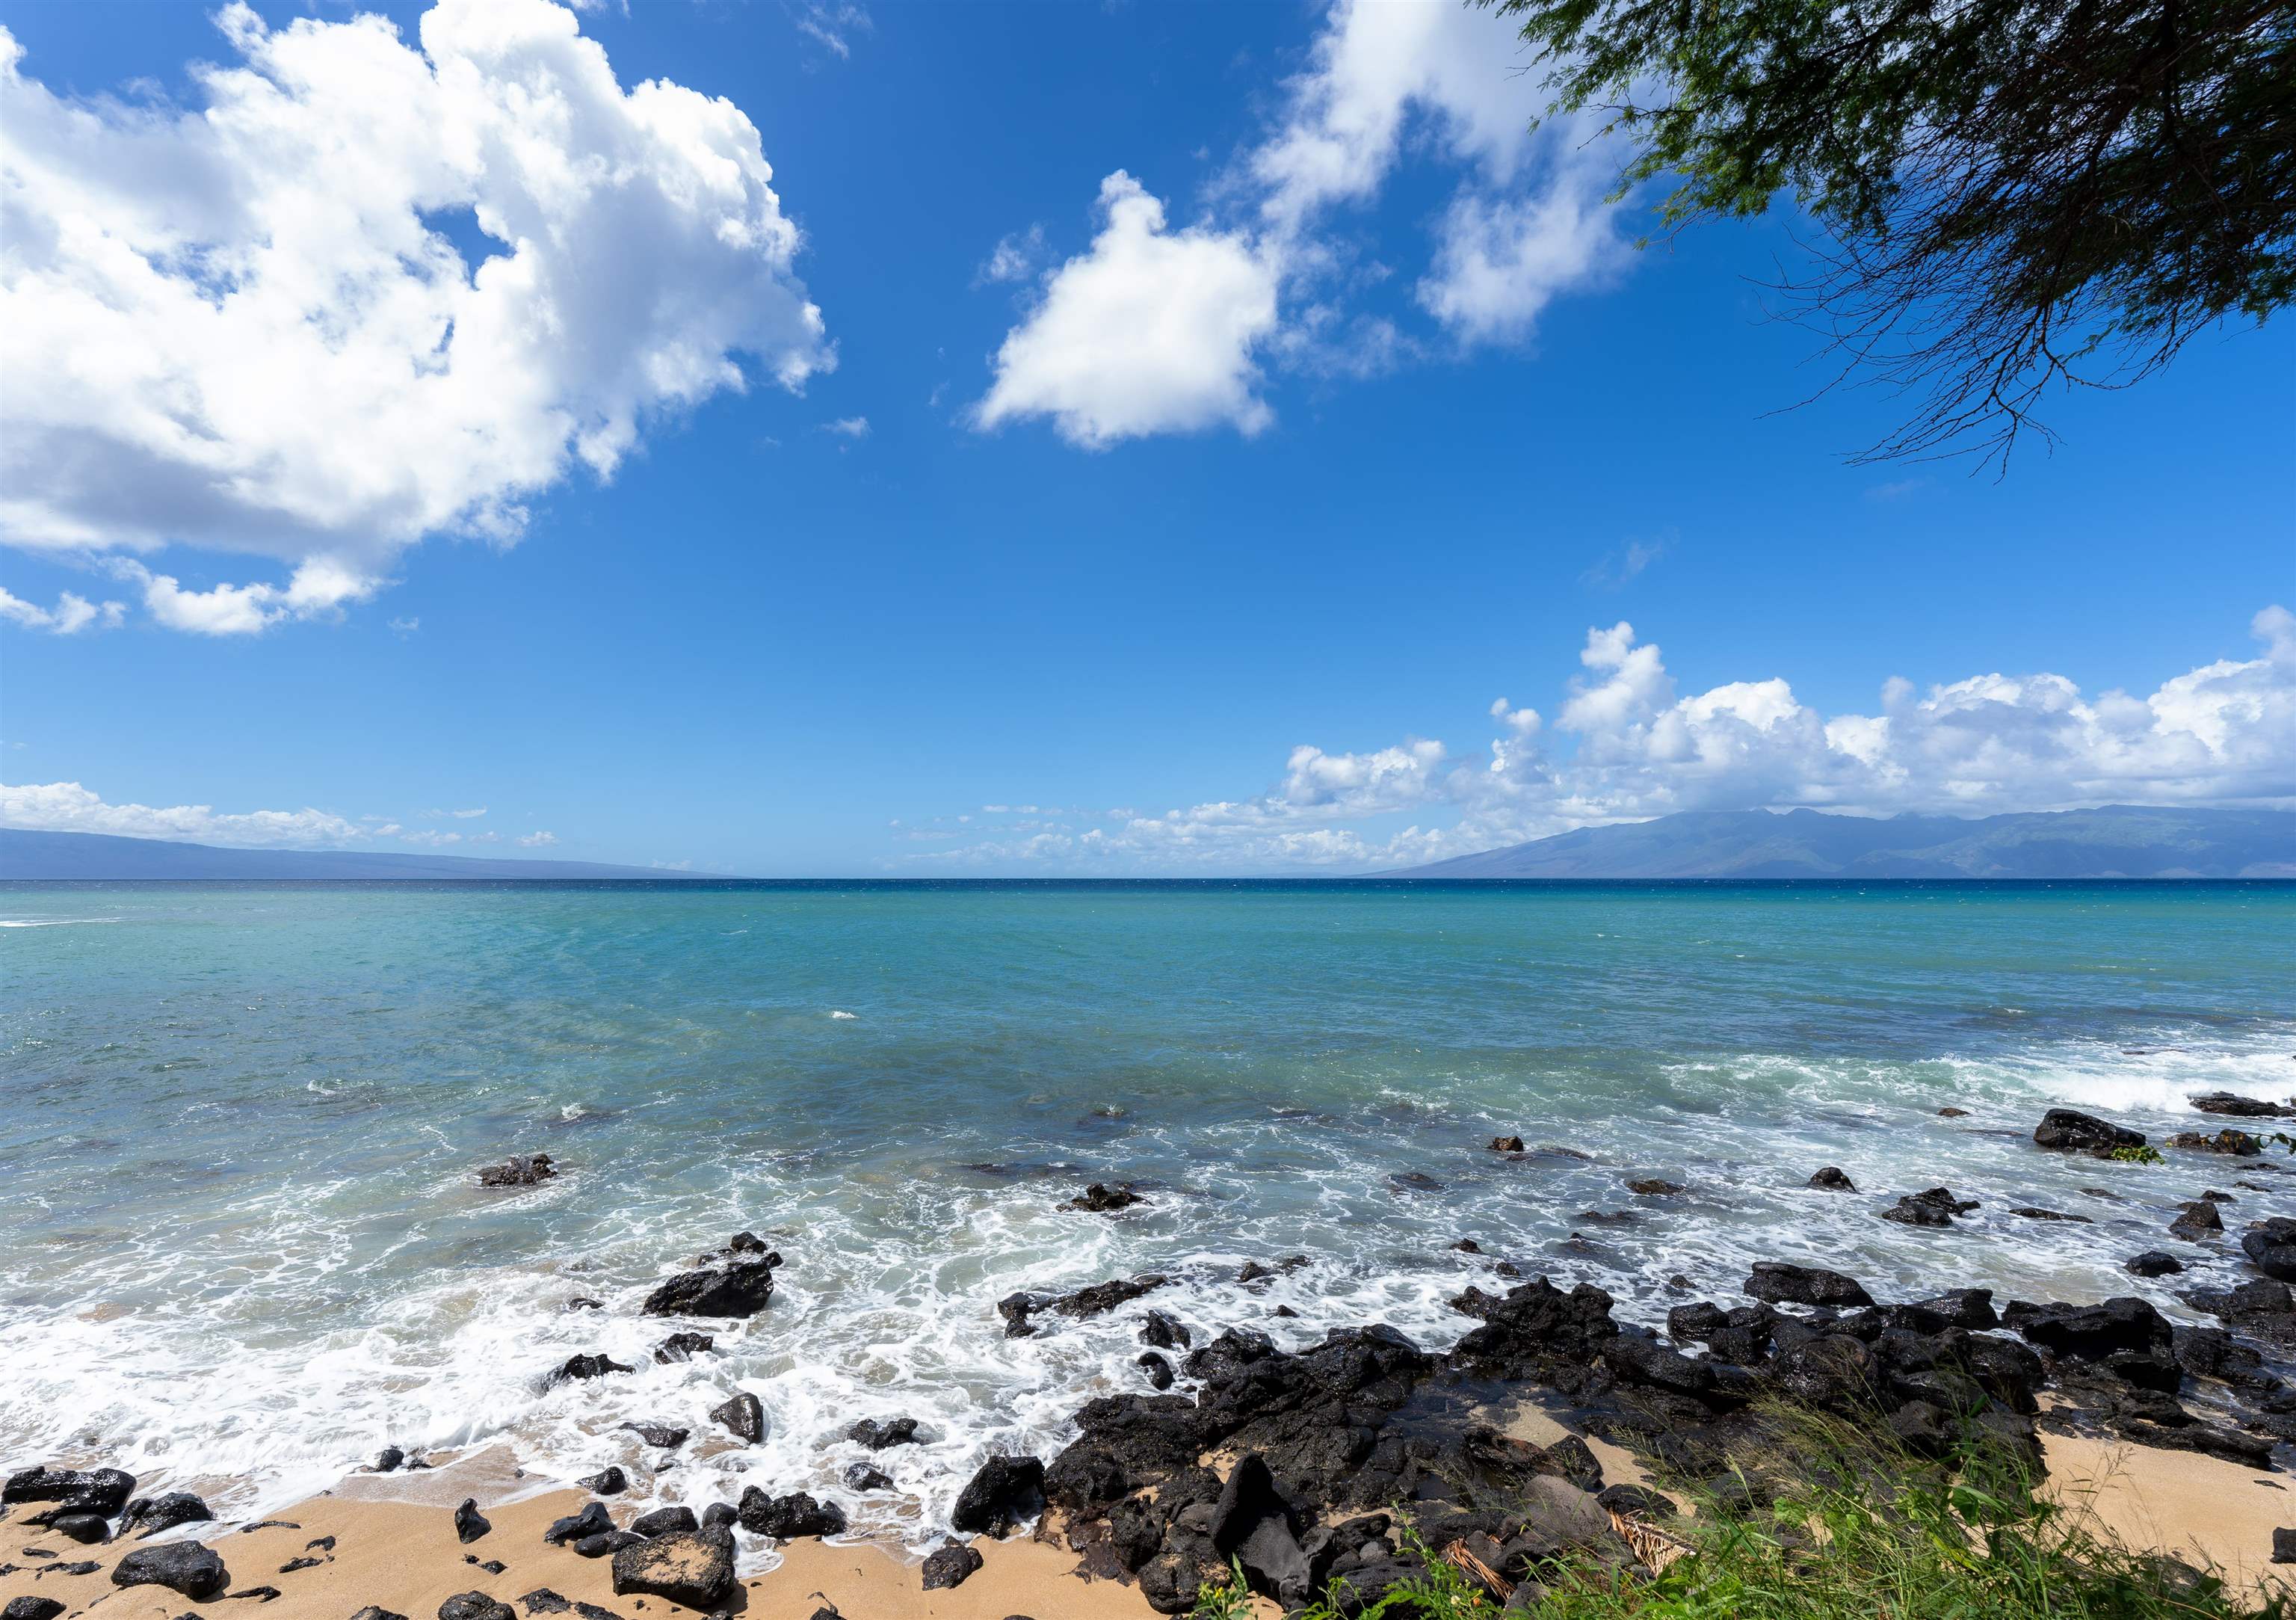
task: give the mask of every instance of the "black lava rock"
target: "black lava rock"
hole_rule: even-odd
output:
[[[514,1611],[507,1606],[482,1592],[472,1591],[453,1596],[442,1602],[437,1612],[438,1620],[517,1620]]]
[[[190,1493],[176,1492],[152,1498],[139,1499],[127,1504],[119,1531],[123,1536],[133,1531],[140,1531],[145,1537],[184,1523],[211,1521],[214,1516],[201,1498]]]
[[[635,1371],[633,1367],[614,1361],[603,1353],[573,1355],[546,1377],[545,1387],[570,1381],[594,1379],[612,1373]]]
[[[873,1451],[899,1445],[917,1443],[918,1419],[904,1416],[883,1420],[864,1419],[851,1425],[847,1431],[847,1438]]]
[[[680,1272],[660,1284],[646,1298],[641,1311],[647,1315],[746,1318],[768,1304],[774,1287],[773,1271],[782,1263],[778,1253],[769,1252],[757,1257],[732,1260],[722,1265]]]
[[[654,1538],[668,1534],[695,1530],[701,1527],[693,1511],[688,1505],[672,1505],[655,1509],[633,1519],[627,1529],[641,1537]]]
[[[586,1504],[578,1513],[557,1519],[545,1531],[544,1540],[548,1544],[562,1545],[611,1532],[615,1528],[603,1505],[594,1501]]]
[[[1874,1302],[1862,1285],[1843,1274],[1821,1268],[1809,1268],[1784,1262],[1755,1262],[1743,1289],[1750,1296],[1772,1303],[1793,1303],[1821,1306],[1871,1306]]]
[[[743,1390],[711,1410],[710,1418],[746,1443],[753,1444],[762,1442],[767,1433],[767,1419],[761,1402],[754,1394]]]
[[[2119,1148],[2144,1147],[2147,1139],[2144,1134],[2070,1109],[2058,1108],[2048,1110],[2033,1134],[2034,1144],[2047,1150],[2104,1156]]]
[[[950,1589],[959,1585],[983,1567],[985,1560],[980,1553],[971,1547],[952,1540],[925,1558],[922,1572],[922,1588],[927,1591]]]
[[[474,1498],[467,1498],[455,1509],[454,1523],[460,1543],[467,1544],[488,1534],[492,1527],[490,1522],[480,1513]]]
[[[841,1534],[847,1527],[846,1517],[835,1504],[819,1502],[808,1493],[796,1493],[779,1497],[768,1497],[760,1488],[752,1485],[744,1491],[737,1510],[741,1525],[754,1534],[786,1540]]]
[[[529,1155],[514,1155],[503,1164],[482,1168],[478,1172],[478,1180],[483,1188],[520,1188],[535,1186],[557,1175],[552,1157],[545,1153]]]
[[[1836,1190],[1854,1193],[1857,1190],[1851,1178],[1839,1167],[1825,1165],[1812,1174],[1806,1184],[1810,1188],[1829,1190]]]
[[[2183,1262],[2163,1251],[2155,1250],[2140,1253],[2125,1262],[2125,1269],[2136,1276],[2149,1279],[2184,1271],[2185,1267]]]
[[[197,1542],[177,1542],[153,1547],[138,1547],[126,1555],[112,1570],[110,1580],[115,1587],[158,1584],[196,1600],[215,1596],[229,1586],[230,1575],[223,1560],[211,1548]]]
[[[613,1554],[612,1583],[616,1594],[656,1597],[706,1613],[719,1608],[734,1591],[734,1542],[731,1530],[713,1526],[622,1547]]]
[[[963,1533],[983,1533],[1002,1537],[1019,1524],[1037,1516],[1044,1509],[1046,1469],[1041,1460],[1034,1456],[995,1456],[988,1460],[959,1494],[950,1521],[954,1528]]]

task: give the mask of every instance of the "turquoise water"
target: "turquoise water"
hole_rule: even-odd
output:
[[[641,1415],[693,1424],[738,1385],[761,1396],[774,1427],[761,1448],[694,1446],[647,1488],[660,1501],[708,1501],[750,1483],[838,1498],[861,1529],[923,1539],[987,1449],[1057,1445],[1067,1414],[1092,1394],[1138,1386],[1126,1315],[1004,1340],[996,1298],[1152,1269],[1174,1277],[1160,1303],[1201,1328],[1250,1322],[1289,1345],[1379,1318],[1439,1347],[1469,1325],[1441,1303],[1497,1259],[1610,1287],[1628,1316],[1662,1316],[1669,1277],[1732,1291],[1750,1256],[1822,1259],[1889,1288],[1979,1281],[2024,1296],[2174,1295],[2119,1270],[2205,1184],[2266,1213],[2274,1178],[2210,1160],[2154,1169],[2055,1159],[2024,1142],[2042,1108],[2062,1100],[2154,1131],[2195,1121],[2182,1098],[2202,1088],[2296,1096],[2296,886],[2287,885],[0,885],[0,1294],[12,1347],[0,1362],[0,1460],[98,1454],[154,1480],[223,1477],[250,1507],[291,1500],[379,1450],[504,1442],[544,1472],[650,1462],[619,1422]],[[742,1227],[768,1235],[787,1258],[782,1294],[714,1358],[657,1368],[636,1302],[666,1269]],[[898,1492],[855,1499],[838,1482],[856,1416],[919,1415],[935,1441],[883,1454]],[[1985,1206],[1954,1232],[1918,1232],[1876,1218],[1898,1194],[1944,1181]],[[539,1149],[566,1174],[533,1193],[481,1192],[476,1165]],[[1152,1205],[1113,1220],[1057,1209],[1089,1179],[1140,1181]],[[539,1375],[573,1352],[603,1349],[641,1372],[543,1393]],[[1237,1265],[1300,1251],[1315,1262],[1262,1295],[1233,1285]],[[1503,1160],[1482,1146],[1502,1131],[1576,1151]],[[2020,1221],[2015,1203],[2080,1211],[2092,1227]],[[1823,1164],[1849,1170],[1858,1196],[1806,1190]],[[1685,1184],[1680,1198],[1636,1197],[1623,1183],[1647,1175]],[[2235,1274],[2231,1252],[2194,1250],[2201,1279]]]

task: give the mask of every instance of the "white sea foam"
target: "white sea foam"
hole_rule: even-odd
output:
[[[1109,1123],[1109,1161],[1183,1166],[1144,1207],[1111,1220],[1059,1209],[1082,1172],[979,1183],[919,1147],[914,1174],[812,1172],[800,1157],[727,1147],[659,1174],[644,1163],[586,1168],[504,1200],[472,1196],[466,1153],[428,1121],[408,1127],[439,1145],[409,1176],[389,1244],[373,1248],[355,1180],[300,1178],[70,1263],[64,1303],[20,1315],[0,1392],[0,1434],[9,1455],[112,1461],[154,1488],[197,1475],[242,1479],[218,1508],[261,1514],[326,1485],[389,1443],[427,1451],[504,1442],[537,1475],[570,1480],[616,1463],[633,1473],[636,1507],[807,1490],[844,1507],[855,1533],[926,1548],[945,1528],[957,1490],[992,1451],[1052,1455],[1073,1435],[1071,1414],[1095,1394],[1142,1388],[1136,1318],[1150,1306],[1177,1314],[1197,1337],[1248,1327],[1297,1350],[1335,1328],[1383,1320],[1439,1351],[1473,1324],[1446,1304],[1470,1280],[1497,1288],[1494,1262],[1610,1289],[1628,1320],[1661,1320],[1677,1272],[1704,1295],[1734,1296],[1751,1258],[1784,1258],[1852,1271],[1886,1298],[1967,1281],[2023,1297],[2091,1298],[2136,1290],[2188,1320],[2173,1292],[2127,1278],[2119,1262],[2166,1223],[2140,1169],[2015,1151],[1982,1131],[2027,1131],[2046,1102],[2184,1110],[2185,1090],[2260,1090],[2271,1051],[2295,1049],[2285,1029],[2231,1039],[2185,1029],[2137,1053],[2079,1040],[1921,1061],[1762,1053],[1666,1061],[1638,1078],[1636,1102],[1548,1115],[1536,1095],[1461,1063],[1456,1072],[1365,1086],[1367,1120],[1269,1104],[1220,1118],[1151,1110]],[[637,1314],[646,1290],[664,1273],[740,1229],[757,1229],[788,1256],[773,1304],[751,1321],[690,1323],[718,1336],[718,1353],[663,1366],[652,1350],[678,1323]],[[1136,1304],[1082,1323],[1048,1316],[1038,1337],[1005,1339],[995,1301],[1154,1271],[1172,1280]],[[1879,1202],[1940,1180],[1984,1202],[1941,1261],[1939,1238],[1876,1220]],[[894,1488],[857,1496],[840,1476],[864,1453],[842,1435],[857,1418],[918,1417],[927,1441],[871,1456]],[[763,1444],[734,1446],[707,1415],[737,1388],[758,1394],[770,1426]],[[545,1389],[544,1375],[570,1355],[602,1351],[635,1371]],[[1589,1155],[1512,1163],[1479,1144],[1513,1131]],[[619,1425],[645,1419],[691,1428],[676,1468]],[[572,1209],[606,1204],[598,1229],[564,1254],[545,1238]],[[1241,1265],[1300,1251],[1312,1261],[1252,1290],[1234,1281]],[[1623,1181],[1657,1172],[1690,1186],[1678,1200],[1635,1200]],[[1812,1193],[1802,1183],[1820,1163],[1847,1168],[1861,1195]],[[2006,1211],[2030,1203],[2095,1214],[2095,1226],[2024,1221]],[[1443,1182],[1441,1192],[1406,1195],[1390,1178],[1416,1169]],[[1639,1222],[1597,1227],[1575,1212],[1623,1208]],[[775,1556],[744,1536],[745,1570]],[[1459,1237],[1476,1238],[1487,1258],[1451,1252]],[[577,1294],[603,1299],[603,1311],[566,1309]],[[1945,1102],[1973,1109],[1969,1120],[1939,1120]]]
[[[830,1014],[831,1018],[834,1020],[857,1020],[857,1015],[849,1011],[839,1009],[833,1009]]]
[[[37,928],[119,923],[121,919],[118,917],[62,917],[59,918],[0,918],[0,928]]]

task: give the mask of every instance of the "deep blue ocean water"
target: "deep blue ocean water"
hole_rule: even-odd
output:
[[[1442,1303],[1496,1261],[1611,1288],[1628,1317],[1662,1318],[1670,1277],[1733,1294],[1751,1257],[1821,1261],[1889,1292],[1980,1282],[2025,1298],[2142,1293],[2184,1317],[2172,1288],[2239,1275],[2231,1246],[2192,1248],[2194,1274],[2140,1284],[2120,1268],[2206,1185],[2234,1192],[2241,1215],[2296,1212],[2296,1178],[2185,1155],[2160,1168],[2058,1159],[2026,1140],[2045,1107],[2068,1102],[2157,1133],[2201,1122],[2183,1098],[2205,1088],[2296,1097],[2296,884],[0,884],[0,1461],[100,1456],[156,1482],[216,1479],[248,1507],[291,1501],[379,1450],[505,1443],[545,1473],[638,1466],[659,1500],[706,1502],[752,1483],[839,1499],[861,1529],[923,1539],[985,1451],[1055,1448],[1082,1400],[1139,1380],[1129,1313],[1008,1341],[992,1306],[1004,1295],[1155,1270],[1174,1278],[1156,1301],[1201,1328],[1247,1322],[1295,1345],[1338,1325],[1382,1319],[1438,1348],[1471,1326]],[[740,1228],[768,1236],[788,1260],[774,1305],[693,1363],[651,1362],[666,1325],[635,1313],[654,1279]],[[882,1455],[898,1491],[856,1499],[839,1482],[855,1417],[921,1416],[934,1441]],[[1877,1218],[1898,1194],[1941,1183],[1984,1205],[1954,1231],[1922,1232]],[[761,1396],[774,1428],[763,1447],[721,1447],[703,1415],[738,1386]],[[539,1150],[566,1172],[535,1192],[481,1191],[475,1167]],[[663,1476],[620,1422],[643,1416],[693,1425],[687,1461]],[[1059,1208],[1089,1180],[1138,1181],[1150,1204],[1111,1219]],[[545,1392],[546,1368],[595,1349],[642,1370]],[[1238,1266],[1298,1252],[1313,1263],[1259,1294],[1234,1284]],[[1808,1190],[1819,1164],[1847,1169],[1857,1196]],[[2088,1213],[2087,1226],[2020,1220],[2016,1204]],[[1510,1162],[1484,1147],[1502,1132],[1551,1148]],[[1685,1185],[1680,1197],[1636,1196],[1624,1183],[1652,1175]]]

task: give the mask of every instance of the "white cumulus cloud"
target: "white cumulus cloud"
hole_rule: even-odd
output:
[[[130,554],[177,545],[265,556],[289,567],[290,580],[188,591],[165,573],[141,577],[147,609],[163,624],[212,634],[248,633],[371,595],[406,547],[433,532],[515,540],[529,522],[529,503],[576,470],[609,479],[652,420],[745,385],[749,369],[789,389],[834,362],[820,316],[791,268],[800,247],[751,121],[732,103],[657,79],[626,88],[570,10],[545,0],[439,0],[410,43],[381,16],[299,20],[275,30],[236,0],[214,15],[235,62],[191,69],[201,106],[60,95],[28,71],[21,45],[0,29],[0,537],[17,547]]]
[[[1625,259],[1625,245],[1604,193],[1616,172],[1615,154],[1586,120],[1566,118],[1531,130],[1546,103],[1537,78],[1521,71],[1513,29],[1481,7],[1386,0],[1334,0],[1301,72],[1286,84],[1265,137],[1235,156],[1210,193],[1223,217],[1167,235],[1164,206],[1120,169],[1104,180],[1100,202],[1108,222],[1086,255],[1070,260],[997,352],[995,381],[973,418],[983,428],[1023,416],[1047,416],[1070,442],[1098,448],[1125,438],[1227,424],[1253,434],[1273,419],[1260,390],[1263,366],[1283,366],[1316,376],[1370,376],[1431,351],[1390,317],[1349,307],[1352,297],[1385,276],[1349,234],[1345,209],[1374,201],[1417,136],[1457,174],[1414,288],[1414,301],[1453,349],[1526,342],[1556,296],[1602,283]],[[1039,235],[1033,227],[1026,243],[1006,238],[975,282],[1025,275]]]
[[[30,829],[91,833],[225,845],[308,847],[338,844],[369,835],[359,826],[340,817],[315,809],[219,813],[205,804],[157,808],[136,803],[110,804],[78,782],[24,785],[0,785],[0,825]]]
[[[1088,251],[1053,272],[1033,312],[1008,335],[996,357],[994,383],[974,413],[982,429],[1028,416],[1048,416],[1070,442],[1097,449],[1130,437],[1231,424],[1249,435],[1266,426],[1273,415],[1259,395],[1253,349],[1276,325],[1276,278],[1274,267],[1240,235],[1203,226],[1168,230],[1164,203],[1119,169],[1103,180],[1098,201],[1104,225]]]
[[[1023,838],[1015,826],[922,857],[945,865],[1054,864],[1081,871],[1398,868],[1585,826],[1692,810],[1813,807],[1867,815],[1912,812],[1979,815],[2115,803],[2296,806],[2296,615],[2273,605],[2251,621],[2259,656],[2214,661],[2168,679],[2147,696],[2111,690],[2089,695],[2062,675],[1988,673],[1920,688],[1899,678],[1883,684],[1876,712],[1825,715],[1800,700],[1786,678],[1769,674],[1681,695],[1659,649],[1626,621],[1590,628],[1551,729],[1535,709],[1494,701],[1488,763],[1477,769],[1429,738],[1356,753],[1298,746],[1267,792]]]

